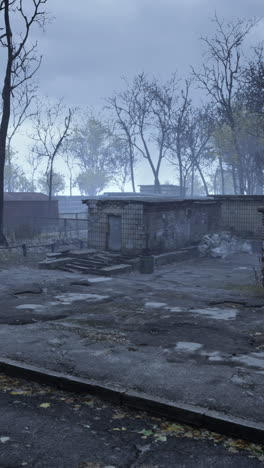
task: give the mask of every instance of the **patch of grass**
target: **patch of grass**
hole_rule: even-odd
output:
[[[259,296],[264,296],[264,287],[261,286],[263,285],[258,285],[254,284],[248,285],[228,284],[230,285],[225,285],[225,288],[229,290],[241,291],[246,293],[250,293]]]

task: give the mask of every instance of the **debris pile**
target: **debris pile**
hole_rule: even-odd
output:
[[[240,253],[252,253],[252,247],[250,242],[246,240],[240,239],[229,232],[225,231],[222,232],[205,235],[201,241],[198,247],[199,252],[201,256],[207,256],[217,258],[224,258],[231,254]]]

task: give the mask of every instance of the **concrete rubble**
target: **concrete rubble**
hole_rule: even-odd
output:
[[[199,252],[201,256],[207,256],[215,258],[224,258],[230,255],[237,253],[252,253],[252,246],[250,241],[241,239],[233,235],[230,232],[225,231],[217,233],[208,234],[204,236],[200,243],[198,247]]]

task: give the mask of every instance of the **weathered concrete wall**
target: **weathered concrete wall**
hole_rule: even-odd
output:
[[[125,253],[137,254],[143,252],[146,248],[154,252],[163,252],[170,251],[193,244],[198,243],[205,234],[225,230],[231,231],[235,234],[245,238],[260,239],[262,234],[262,228],[261,215],[258,211],[259,206],[264,206],[264,196],[216,196],[211,198],[198,200],[178,200],[174,199],[166,200],[157,198],[152,200],[145,198],[136,200],[118,199],[99,199],[86,201],[89,207],[89,246],[103,250],[108,250],[108,215],[117,215],[121,217],[121,243],[120,250]]]
[[[123,201],[92,201],[88,202],[88,220],[89,224],[88,239],[89,247],[95,248],[101,250],[107,250],[108,246],[108,215],[114,215],[121,216],[121,251],[125,253],[140,253],[145,247],[145,230],[143,222],[143,204],[141,203]]]
[[[199,242],[205,233],[216,231],[219,223],[220,209],[220,203],[213,201],[178,200],[167,202],[140,202],[121,200],[91,200],[86,202],[89,208],[89,225],[88,242],[90,247],[102,250],[108,250],[108,216],[111,215],[121,216],[121,252],[135,254],[140,254],[146,249],[159,252],[164,252],[177,249],[192,244]]]
[[[235,234],[245,238],[253,238],[257,239],[262,237],[262,224],[261,215],[258,211],[259,207],[264,205],[264,196],[234,196],[230,195],[228,196],[214,196],[214,199],[220,201],[221,205],[221,213],[220,217],[221,221],[220,228],[223,230],[227,230],[231,231]]]
[[[145,205],[145,223],[147,231],[148,247],[151,251],[156,251],[163,252],[173,250],[199,242],[204,235],[218,230],[220,211],[220,207],[219,203],[211,202],[204,202],[188,200],[171,203],[159,203]]]

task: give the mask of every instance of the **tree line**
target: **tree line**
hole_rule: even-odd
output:
[[[238,20],[231,23],[221,20],[215,15],[213,19],[215,33],[213,37],[203,37],[204,59],[200,67],[191,69],[188,78],[183,78],[174,72],[165,82],[141,72],[130,80],[124,79],[123,90],[107,98],[101,112],[97,114],[76,108],[68,108],[62,99],[56,102],[40,97],[40,90],[34,79],[41,64],[41,58],[37,53],[37,43],[30,44],[30,31],[35,25],[44,29],[50,20],[46,8],[47,0],[1,0],[0,5],[0,18],[1,24],[0,45],[6,52],[6,66],[2,89],[2,109],[0,125],[0,242],[4,244],[3,225],[3,191],[30,191],[41,190],[51,197],[65,189],[66,176],[71,195],[75,186],[82,195],[97,195],[110,184],[124,191],[129,185],[134,193],[137,186],[137,171],[143,160],[149,169],[156,193],[161,191],[161,171],[164,166],[171,169],[170,182],[179,185],[181,196],[207,195],[211,193],[232,194],[263,194],[264,174],[264,68],[262,44],[256,44],[246,53],[247,38],[258,25],[258,20]],[[27,155],[22,161],[16,150],[14,142],[17,135],[22,132],[28,127],[29,146]],[[17,16],[21,21],[21,30],[16,35],[12,23]],[[58,162],[63,163],[65,172],[58,171]],[[26,158],[30,170],[26,172],[23,168]]]

